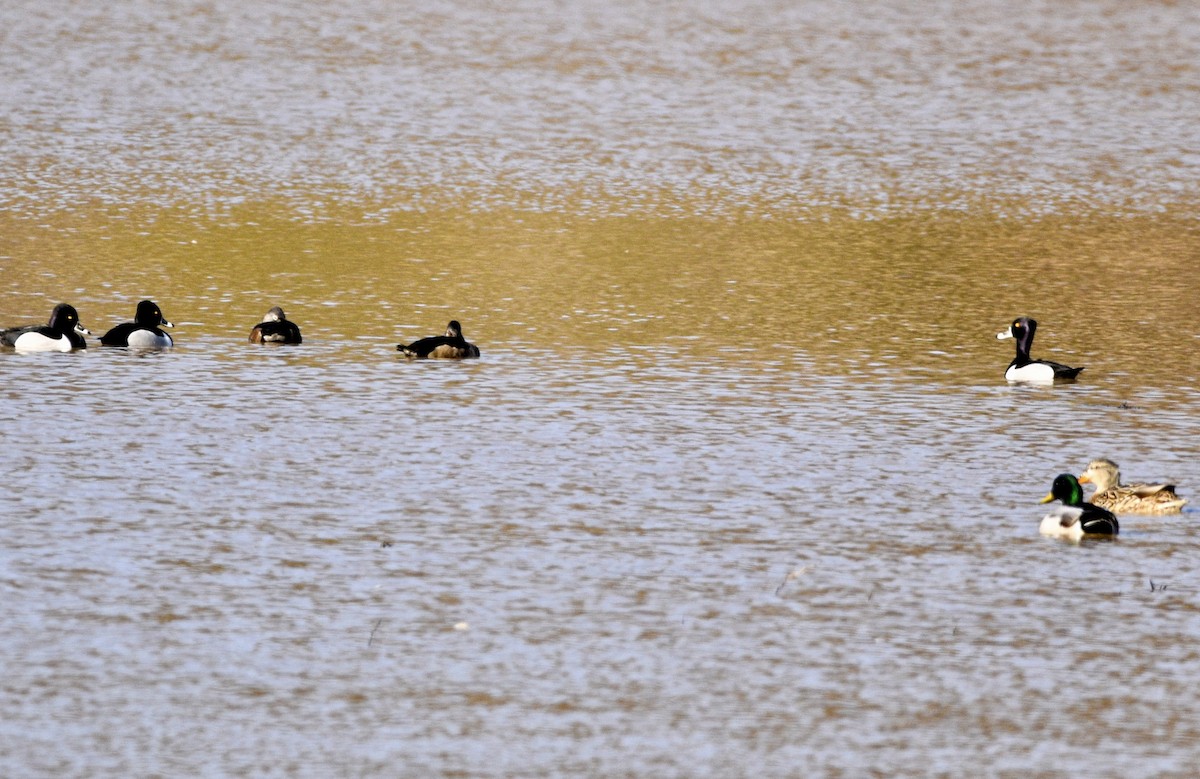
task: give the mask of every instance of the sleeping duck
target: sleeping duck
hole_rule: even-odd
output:
[[[1119,531],[1118,519],[1108,510],[1083,501],[1082,489],[1074,475],[1064,473],[1055,478],[1050,492],[1039,502],[1045,504],[1057,499],[1064,504],[1043,517],[1039,527],[1040,534],[1073,540],[1078,540],[1085,535],[1116,536]]]
[[[91,333],[80,323],[78,313],[74,307],[65,303],[60,303],[54,307],[47,325],[34,325],[10,328],[0,331],[0,343],[21,352],[48,351],[69,352],[76,349],[86,349],[86,341],[82,335]]]
[[[480,351],[475,345],[467,342],[462,334],[460,323],[456,320],[451,320],[448,325],[444,335],[423,338],[408,345],[398,345],[397,350],[402,352],[406,357],[421,359],[430,358],[453,359],[480,358]]]
[[[249,336],[249,342],[257,344],[271,343],[288,344],[302,344],[302,336],[297,325],[287,319],[282,307],[275,306],[268,311],[261,322],[253,327]]]
[[[1107,459],[1102,458],[1091,461],[1084,473],[1078,477],[1078,482],[1095,484],[1096,490],[1089,500],[1095,505],[1117,513],[1162,514],[1178,513],[1188,500],[1175,494],[1175,485],[1167,483],[1148,484],[1144,483],[1120,484],[1118,465]]]
[[[996,339],[1016,338],[1016,353],[1005,374],[1006,381],[1013,382],[1050,383],[1057,381],[1073,381],[1084,368],[1074,368],[1047,360],[1034,360],[1029,356],[1038,322],[1028,317],[1019,317],[1013,321],[1008,329],[997,334]]]

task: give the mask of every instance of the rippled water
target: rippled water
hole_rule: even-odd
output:
[[[1098,205],[1151,211],[1195,200],[1200,81],[1200,9],[1190,3],[1096,2],[1086,4],[973,2],[624,2],[394,3],[187,2],[88,4],[68,0],[22,1],[1,8],[0,103],[8,105],[0,130],[6,158],[21,172],[0,184],[0,202],[20,202],[33,211],[146,198],[175,205],[181,194],[200,210],[277,193],[302,212],[319,214],[330,201],[377,198],[383,214],[441,203],[502,204],[612,212],[636,210],[727,212],[742,209],[785,215],[838,205],[865,212],[997,202],[1018,213]]]
[[[1191,776],[1200,756],[1200,587],[1193,558],[1196,506],[1173,518],[1123,517],[1120,539],[1070,545],[1038,536],[1039,504],[1054,475],[1108,455],[1130,480],[1174,479],[1193,501],[1200,483],[1196,147],[1199,21],[1191,4],[814,3],[551,3],[298,4],[251,2],[16,3],[0,7],[0,327],[36,322],[65,299],[98,336],[151,296],[175,324],[176,349],[148,355],[98,347],[67,355],[0,354],[7,487],[0,494],[0,774],[7,776]],[[1034,354],[1087,367],[1078,383],[1045,389],[1005,385],[1012,346],[993,337],[1019,314],[1040,320]],[[393,347],[440,330],[454,317],[484,354],[478,362],[406,363]],[[305,330],[302,347],[247,345],[249,327],[277,303]]]
[[[754,361],[685,349],[564,352],[542,361],[500,345],[475,364],[401,363],[383,345],[335,342],[269,350],[216,340],[142,357],[119,350],[4,358],[7,451],[21,454],[3,501],[6,662],[0,742],[8,767],[34,773],[651,774],[1081,772],[1102,762],[1113,776],[1183,772],[1198,737],[1192,683],[1200,669],[1195,570],[1184,550],[1197,539],[1193,518],[1125,520],[1122,539],[1073,547],[1037,536],[1038,499],[1054,473],[1102,451],[1196,485],[1196,393],[1148,394],[1135,410],[1090,384],[1049,391],[878,376],[830,378],[796,351]]]

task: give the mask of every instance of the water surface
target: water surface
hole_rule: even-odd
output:
[[[86,353],[0,356],[7,486],[0,494],[0,773],[13,776],[1190,776],[1200,755],[1195,507],[1174,518],[1123,517],[1120,539],[1070,545],[1038,537],[1039,500],[1056,474],[1108,455],[1130,480],[1174,479],[1190,498],[1200,484],[1196,211],[1197,11],[1189,4],[813,3],[425,3],[130,3],[14,3],[0,9],[0,325],[34,323],[66,299],[95,333]],[[1018,314],[1040,320],[1035,354],[1086,368],[1078,383],[1043,389],[1003,383],[1013,346],[993,338]],[[177,326],[173,351],[137,354],[96,343],[149,296]],[[441,331],[453,317],[484,353],[478,362],[406,362],[394,345]],[[302,347],[251,347],[247,332],[275,304],[304,328]]]

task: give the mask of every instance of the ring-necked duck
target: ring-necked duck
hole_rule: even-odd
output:
[[[137,306],[134,322],[123,323],[111,329],[101,337],[101,344],[107,346],[143,348],[165,348],[173,346],[173,341],[170,335],[162,331],[158,326],[173,327],[175,326],[164,318],[158,306],[150,300],[142,300]]]
[[[1175,494],[1175,485],[1168,483],[1147,484],[1143,483],[1121,484],[1118,466],[1110,460],[1101,458],[1090,462],[1085,472],[1078,477],[1079,483],[1093,483],[1097,491],[1088,499],[1092,504],[1117,513],[1168,514],[1179,513],[1188,500]]]
[[[78,313],[70,304],[60,303],[53,310],[47,325],[36,325],[10,328],[0,331],[0,343],[21,351],[52,351],[67,352],[77,349],[85,349],[87,345],[83,335],[92,333],[80,324]]]
[[[398,345],[397,350],[401,352],[407,357],[421,359],[428,358],[457,359],[476,358],[480,357],[480,351],[475,345],[467,342],[462,334],[460,323],[453,319],[448,325],[444,335],[423,338],[408,345]]]
[[[262,322],[253,327],[249,336],[249,342],[257,344],[269,343],[288,344],[298,344],[302,342],[302,338],[299,327],[287,319],[281,307],[276,306],[271,308],[264,317]]]
[[[1041,519],[1039,528],[1040,534],[1077,540],[1085,534],[1116,536],[1119,531],[1118,519],[1108,510],[1083,501],[1083,494],[1077,478],[1070,474],[1061,474],[1053,480],[1051,491],[1039,502],[1045,504],[1057,499],[1064,504]]]
[[[1007,330],[997,334],[996,339],[1016,338],[1016,354],[1005,374],[1006,381],[1015,382],[1051,383],[1055,381],[1065,381],[1074,380],[1084,367],[1074,368],[1047,360],[1034,360],[1029,356],[1037,325],[1037,321],[1027,317],[1021,317],[1014,320]]]

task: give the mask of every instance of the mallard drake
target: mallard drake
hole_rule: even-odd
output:
[[[287,319],[282,307],[275,306],[268,311],[261,322],[253,327],[249,336],[249,342],[257,344],[271,343],[288,344],[302,344],[302,336],[297,325]]]
[[[0,343],[22,352],[43,351],[52,351],[67,352],[77,349],[86,349],[86,341],[82,336],[91,332],[80,324],[78,313],[74,307],[64,302],[54,306],[48,325],[34,325],[10,328],[0,331]]]
[[[1175,494],[1175,485],[1167,483],[1150,484],[1138,483],[1121,485],[1118,465],[1110,460],[1102,458],[1091,461],[1084,472],[1078,478],[1078,482],[1094,484],[1097,489],[1088,500],[1095,505],[1117,513],[1162,514],[1179,513],[1188,500]]]
[[[1005,374],[1006,381],[1013,382],[1050,383],[1056,381],[1073,381],[1084,368],[1074,368],[1047,360],[1033,360],[1029,355],[1038,323],[1030,317],[1019,317],[1013,321],[1008,329],[997,334],[996,339],[1016,338],[1015,349],[1016,353]]]
[[[1083,494],[1079,482],[1073,475],[1064,473],[1054,479],[1051,490],[1039,503],[1045,504],[1057,499],[1064,504],[1043,517],[1039,527],[1040,533],[1044,535],[1077,540],[1086,534],[1114,536],[1119,533],[1119,525],[1116,517],[1108,510],[1083,501]]]
[[[480,358],[480,351],[474,344],[468,343],[462,335],[460,323],[453,319],[448,325],[444,335],[423,338],[408,345],[398,345],[397,350],[403,353],[406,357],[420,359],[430,358],[453,359]]]
[[[136,309],[134,322],[127,322],[116,326],[103,335],[100,340],[103,346],[129,347],[143,349],[151,349],[168,348],[174,345],[170,335],[161,330],[159,326],[174,327],[174,325],[163,317],[160,309],[153,301],[144,300],[139,302]]]

